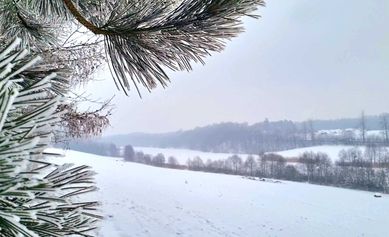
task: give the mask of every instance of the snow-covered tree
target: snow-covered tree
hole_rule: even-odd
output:
[[[56,74],[48,74],[37,81],[38,75],[34,78],[34,73],[24,73],[39,61],[39,57],[30,57],[27,50],[17,50],[20,40],[16,39],[0,52],[0,205],[0,230],[1,236],[25,236],[29,237],[44,236],[67,236],[72,235],[87,236],[90,231],[96,228],[96,224],[99,218],[95,213],[97,202],[81,202],[73,199],[73,196],[95,190],[92,178],[93,174],[87,166],[74,167],[68,164],[62,165],[55,165],[42,159],[43,151],[51,140],[53,130],[60,118],[61,113],[56,109],[63,99],[54,92],[59,82]]]

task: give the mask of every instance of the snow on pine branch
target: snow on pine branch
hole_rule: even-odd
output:
[[[41,80],[25,83],[25,78],[19,74],[39,61],[39,57],[28,59],[24,50],[16,50],[21,40],[17,39],[0,51],[0,195],[0,228],[2,236],[25,236],[29,237],[44,236],[66,236],[74,234],[81,236],[90,236],[90,231],[94,230],[100,218],[96,213],[98,202],[75,202],[72,197],[95,190],[93,178],[94,173],[86,166],[74,167],[70,165],[56,165],[42,160],[42,153],[49,143],[53,129],[61,114],[57,109],[62,100],[59,96],[54,96],[50,93],[51,81],[55,80],[56,74],[49,74]]]

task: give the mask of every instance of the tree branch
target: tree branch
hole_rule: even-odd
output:
[[[66,6],[71,13],[76,19],[81,24],[95,34],[109,35],[111,32],[104,30],[101,29],[93,24],[84,17],[73,3],[72,0],[63,0]]]

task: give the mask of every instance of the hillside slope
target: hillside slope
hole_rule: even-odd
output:
[[[97,184],[100,189],[93,197],[102,201],[102,209],[105,219],[99,236],[110,237],[145,236],[242,236],[246,237],[277,236],[372,236],[376,237],[387,236],[387,227],[389,223],[389,196],[380,199],[374,198],[372,193],[306,184],[289,182],[275,183],[250,180],[235,176],[159,168],[124,162],[115,158],[101,157],[68,150],[64,158],[50,158],[59,163],[89,164],[98,172]]]
[[[361,150],[363,153],[365,150],[365,146],[357,146],[337,145],[324,145],[320,146],[315,146],[300,148],[276,152],[275,153],[280,155],[287,159],[290,158],[296,158],[300,156],[305,152],[316,152],[314,153],[321,152],[327,154],[332,161],[332,162],[336,162],[339,158],[339,153],[343,150],[347,150],[353,148],[357,148]]]
[[[108,136],[98,139],[100,142],[113,143],[118,146],[122,146],[130,144],[134,146],[143,147],[178,148],[198,150],[209,152],[240,153],[257,153],[263,151],[275,151],[292,149],[298,147],[303,147],[310,146],[314,144],[350,144],[350,141],[357,145],[358,135],[358,129],[360,122],[360,118],[351,118],[349,119],[321,120],[312,120],[311,123],[306,122],[298,122],[289,120],[271,121],[267,120],[253,124],[228,122],[209,125],[188,130],[182,130],[174,132],[160,133],[134,133]],[[383,134],[377,130],[382,129],[379,116],[366,116],[365,119],[368,140],[377,142],[377,137],[383,141]],[[309,139],[312,129],[316,132],[316,138],[314,143]],[[371,134],[375,136],[370,138]]]

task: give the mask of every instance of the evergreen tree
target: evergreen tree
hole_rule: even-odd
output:
[[[49,74],[38,80],[31,74],[22,74],[38,61],[39,57],[29,57],[26,50],[15,50],[21,40],[17,39],[0,51],[0,190],[0,226],[1,236],[25,236],[29,237],[44,236],[65,236],[72,235],[87,236],[90,231],[94,229],[99,217],[94,213],[97,203],[93,202],[81,202],[71,199],[76,195],[95,190],[92,179],[93,173],[86,166],[74,167],[68,164],[62,165],[56,165],[42,160],[43,151],[51,140],[53,130],[61,114],[57,109],[62,99],[52,91],[58,85],[57,74]]]

